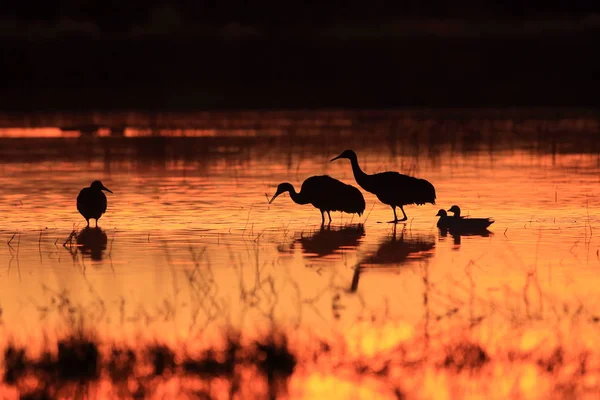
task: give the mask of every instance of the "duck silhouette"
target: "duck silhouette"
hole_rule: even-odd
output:
[[[489,226],[495,222],[492,218],[470,218],[461,216],[461,210],[457,205],[453,205],[448,211],[454,214],[452,217],[446,217],[440,216],[440,220],[438,222],[438,228],[441,220],[443,224],[448,224],[447,228],[453,231],[466,233],[469,232],[473,232],[486,231]],[[437,215],[441,215],[439,211]]]
[[[440,209],[436,215],[440,217],[437,223],[437,227],[441,229],[449,229],[452,225],[454,221],[453,222],[453,217],[448,216],[447,211],[443,209]]]

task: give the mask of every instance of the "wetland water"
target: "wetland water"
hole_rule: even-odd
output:
[[[352,120],[303,129],[282,128],[280,119],[272,123],[278,128],[209,132],[180,128],[169,137],[145,136],[132,128],[122,137],[30,137],[48,133],[29,129],[0,129],[1,154],[0,163],[0,332],[3,346],[25,343],[34,354],[73,333],[90,335],[105,347],[116,343],[138,350],[146,343],[167,344],[178,356],[219,343],[225,331],[236,331],[247,341],[276,331],[284,334],[297,363],[277,395],[298,398],[450,398],[467,396],[543,398],[550,394],[586,396],[599,394],[600,266],[600,147],[597,122],[573,119],[560,122],[502,120],[481,125],[430,118],[418,120],[381,118],[358,125]],[[437,205],[407,206],[408,222],[391,226],[392,210],[363,189],[367,207],[362,217],[334,212],[331,227],[320,227],[320,213],[310,205],[295,205],[286,194],[267,204],[279,183],[289,181],[299,190],[304,178],[325,173],[357,187],[348,160],[328,161],[348,147],[356,151],[363,170],[370,173],[392,170],[428,179],[437,189]],[[446,236],[436,228],[436,210],[460,204],[464,215],[495,218],[488,235]],[[78,192],[97,178],[115,193],[108,194],[108,210],[99,222],[100,230],[82,231],[86,224],[74,206]],[[199,388],[173,376],[155,385],[145,396],[168,393],[189,396]],[[201,378],[201,387],[210,397],[226,399],[234,386]],[[241,396],[266,396],[258,377],[243,376]],[[1,389],[7,398],[32,388],[5,383]],[[99,384],[92,391],[115,395],[107,385]]]

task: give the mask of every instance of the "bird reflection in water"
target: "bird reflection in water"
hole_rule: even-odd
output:
[[[450,235],[452,237],[454,246],[457,247],[461,245],[461,237],[472,237],[477,236],[484,237],[488,237],[494,233],[486,229],[479,230],[473,231],[456,230],[445,228],[439,228],[440,237],[443,240]]]
[[[103,252],[107,247],[107,235],[100,227],[87,227],[82,229],[77,236],[77,243],[83,256],[88,256],[93,260],[99,261],[102,260]]]
[[[378,249],[372,254],[363,259],[355,268],[350,290],[351,293],[357,290],[361,272],[366,269],[368,265],[381,266],[400,266],[409,264],[414,262],[421,261],[431,258],[434,254],[435,240],[434,236],[422,234],[407,234],[406,225],[402,230],[400,234],[396,233],[395,224],[391,236],[385,238],[379,245]]]
[[[392,264],[403,265],[411,262],[425,259],[433,256],[433,250],[435,246],[435,239],[432,235],[414,234],[406,234],[407,229],[404,227],[399,235],[396,232],[396,228],[394,227],[392,234],[380,243],[376,252],[362,261],[362,264],[366,264],[387,265]]]
[[[340,249],[348,248],[350,249],[355,248],[360,244],[361,238],[365,235],[364,224],[353,224],[335,228],[328,226],[321,226],[321,229],[308,235],[304,234],[296,241],[300,243],[304,254],[308,256],[322,257],[333,254]]]

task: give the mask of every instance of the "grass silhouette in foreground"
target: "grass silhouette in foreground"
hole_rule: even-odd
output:
[[[0,393],[12,387],[23,399],[78,398],[118,394],[118,398],[152,398],[157,389],[164,390],[172,382],[181,382],[170,395],[210,398],[257,396],[264,398],[285,397],[289,392],[290,378],[298,372],[299,376],[293,389],[297,392],[307,374],[313,373],[352,378],[357,387],[372,380],[380,381],[378,393],[398,398],[432,389],[420,375],[424,373],[452,380],[452,384],[440,386],[438,390],[464,390],[477,388],[479,393],[487,393],[495,387],[486,377],[499,371],[510,371],[517,383],[522,379],[517,371],[531,367],[541,386],[532,392],[516,385],[510,393],[541,395],[550,392],[570,397],[585,393],[600,393],[600,386],[592,382],[600,373],[597,367],[597,355],[586,351],[569,350],[560,344],[547,349],[534,349],[519,351],[485,346],[464,336],[444,340],[440,346],[424,347],[423,337],[416,337],[412,340],[373,354],[354,355],[335,339],[306,343],[306,348],[293,351],[288,347],[288,334],[274,333],[244,344],[239,336],[226,335],[226,345],[211,347],[194,356],[162,344],[140,344],[135,348],[113,344],[105,345],[94,339],[76,335],[59,340],[54,351],[46,351],[32,358],[25,347],[9,344],[3,350],[3,371]],[[344,392],[334,392],[343,397]]]
[[[23,398],[54,398],[90,392],[100,380],[107,379],[119,390],[120,396],[139,398],[151,393],[156,381],[177,377],[186,377],[203,381],[210,381],[214,379],[224,379],[230,382],[230,391],[232,395],[239,391],[243,371],[253,370],[259,373],[253,378],[265,381],[270,398],[275,398],[285,389],[287,380],[294,372],[298,358],[289,349],[286,335],[273,333],[263,338],[245,345],[241,343],[239,336],[228,334],[225,349],[209,348],[197,356],[176,354],[176,350],[164,345],[151,344],[137,348],[119,347],[113,344],[108,352],[102,350],[104,346],[101,342],[81,334],[73,335],[57,341],[55,351],[45,350],[37,357],[30,357],[25,347],[8,344],[4,349],[2,382],[6,385],[16,388]],[[136,389],[132,392],[127,384],[132,380],[137,382]],[[30,384],[33,377],[36,385]]]

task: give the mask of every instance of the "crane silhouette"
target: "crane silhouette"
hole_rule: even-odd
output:
[[[376,195],[379,200],[383,203],[391,206],[394,213],[394,220],[389,222],[395,223],[408,220],[406,214],[403,208],[404,205],[414,204],[421,205],[428,203],[435,204],[436,195],[434,186],[426,180],[417,178],[391,171],[373,174],[366,174],[360,167],[358,162],[356,153],[351,150],[347,150],[331,160],[332,161],[343,158],[349,159],[351,163],[354,176],[356,181],[363,189]],[[396,207],[400,208],[403,214],[403,218],[399,220],[396,213]]]
[[[105,195],[102,191],[107,191],[113,194],[113,192],[104,186],[101,181],[97,180],[92,182],[90,186],[81,190],[77,198],[77,208],[80,213],[87,221],[87,226],[89,226],[89,219],[96,219],[96,226],[98,226],[98,220],[105,212],[107,208],[107,199]]]
[[[269,205],[281,194],[285,192],[289,192],[291,199],[298,204],[311,204],[316,208],[320,210],[322,219],[322,226],[324,223],[324,212],[327,212],[329,219],[329,224],[332,221],[330,211],[340,211],[348,213],[356,213],[361,216],[365,209],[365,201],[361,192],[355,187],[344,183],[327,175],[309,177],[303,182],[299,193],[296,192],[292,184],[285,182],[278,185],[276,192],[269,201]]]

